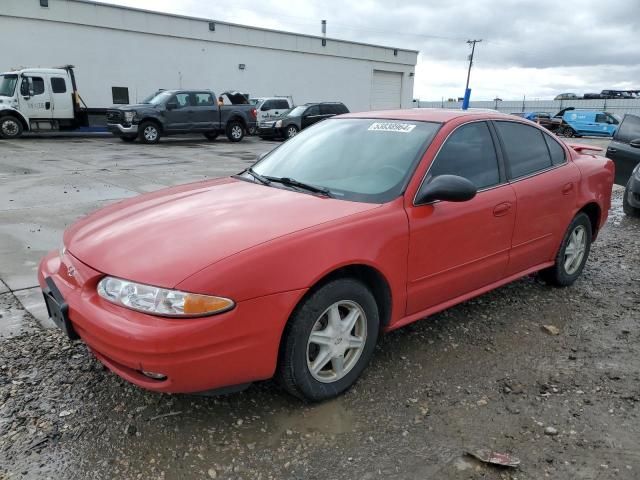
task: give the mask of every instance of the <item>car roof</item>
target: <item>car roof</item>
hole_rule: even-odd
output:
[[[471,119],[503,119],[514,120],[513,115],[508,114],[488,109],[484,110],[480,109],[472,110],[447,109],[429,108],[413,108],[415,109],[392,110],[352,113],[341,115],[341,118],[362,118],[404,120],[425,121],[444,123],[463,117]]]

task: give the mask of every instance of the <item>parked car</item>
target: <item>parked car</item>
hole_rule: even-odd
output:
[[[214,140],[223,132],[231,142],[241,141],[247,130],[255,126],[256,120],[256,108],[249,103],[245,95],[237,92],[225,92],[221,94],[227,97],[232,104],[219,106],[214,92],[207,90],[165,90],[158,93],[144,103],[135,105],[127,105],[108,109],[106,114],[108,130],[126,142],[131,142],[138,138],[144,143],[157,143],[161,137],[175,134],[202,133],[210,140]]]
[[[253,103],[257,110],[257,122],[258,124],[276,119],[290,110],[294,107],[292,99],[289,97],[264,97],[260,98],[251,99],[252,105]]]
[[[567,137],[584,136],[613,136],[618,126],[619,122],[613,115],[607,112],[601,111],[583,110],[574,109],[565,111],[562,117],[563,122],[561,127],[563,135]]]
[[[291,138],[304,129],[318,122],[337,115],[348,113],[349,111],[343,103],[339,102],[321,102],[317,103],[309,103],[302,105],[296,107],[282,116],[274,120],[264,121],[258,124],[258,134],[262,139],[283,138],[287,139]]]
[[[547,129],[551,131],[557,131],[560,124],[561,124],[561,120],[557,119],[547,112],[517,112],[511,114],[523,118],[525,118],[539,124]]]
[[[626,214],[633,216],[640,217],[640,116],[630,114],[626,114],[607,149],[606,156],[614,161],[615,165],[615,183],[626,187],[623,198],[623,209]]]
[[[574,93],[563,93],[558,95],[553,99],[556,100],[576,100],[582,98],[580,97]]]
[[[38,276],[51,317],[72,338],[80,338],[108,368],[135,385],[161,392],[204,392],[231,386],[238,388],[275,375],[289,393],[313,401],[334,397],[352,386],[370,361],[380,332],[391,331],[537,271],[553,285],[569,286],[582,274],[592,243],[604,226],[610,206],[614,169],[611,159],[582,153],[583,146],[570,147],[539,126],[506,114],[477,111],[414,109],[344,115],[322,122],[292,138],[238,175],[169,188],[107,206],[73,224],[65,233],[63,250],[51,252],[40,263]]]

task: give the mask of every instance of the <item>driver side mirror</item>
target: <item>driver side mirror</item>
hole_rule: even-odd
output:
[[[174,100],[172,101],[167,102],[166,107],[167,110],[171,110],[176,109],[178,108],[178,104],[177,101]]]
[[[34,95],[34,90],[31,82],[29,81],[30,79],[25,77],[22,81],[20,88],[20,94],[25,97],[30,97]]]
[[[475,197],[477,190],[476,186],[469,180],[463,177],[454,175],[438,175],[422,185],[416,196],[415,204],[420,205],[432,202],[437,200],[455,202],[462,202],[470,200]]]
[[[640,148],[640,138],[636,138],[636,139],[631,140],[629,144],[632,147],[636,148]]]

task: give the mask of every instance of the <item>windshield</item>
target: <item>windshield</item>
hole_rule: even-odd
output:
[[[318,187],[326,187],[335,198],[372,203],[383,203],[391,200],[403,192],[416,165],[439,128],[439,123],[399,120],[353,119],[329,119],[306,129],[271,152],[252,168],[257,174],[268,177],[286,177]]]
[[[263,99],[259,98],[251,98],[250,100],[249,98],[249,103],[252,105],[256,106],[257,105],[263,101]]]
[[[168,100],[168,98],[172,96],[172,92],[164,91],[157,94],[150,99],[146,102],[142,102],[144,103],[148,103],[154,105],[158,105],[163,103]]]
[[[165,90],[159,90],[149,95],[143,99],[140,103],[144,104],[148,104],[151,103],[152,98],[153,99],[164,91]]]
[[[303,105],[304,106],[298,106],[294,108],[290,111],[288,113],[289,116],[301,116],[308,107]]]
[[[11,97],[13,96],[18,77],[15,75],[0,75],[0,96],[4,96]]]

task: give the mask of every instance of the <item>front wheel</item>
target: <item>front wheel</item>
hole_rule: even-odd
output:
[[[576,136],[575,132],[571,127],[567,126],[568,127],[565,127],[563,131],[563,135],[566,137],[571,138]]]
[[[289,139],[297,135],[298,131],[298,128],[294,125],[290,125],[286,128],[285,133],[285,138],[288,139]]]
[[[623,196],[623,210],[626,215],[633,217],[640,217],[640,208],[634,207],[630,202],[630,196],[634,194],[631,191],[632,178],[630,178],[625,188]]]
[[[157,124],[153,122],[144,122],[140,125],[139,130],[140,134],[139,134],[141,142],[148,144],[154,144],[158,143],[161,135],[160,130]]]
[[[335,280],[321,287],[299,305],[286,327],[282,341],[278,365],[277,378],[284,389],[293,395],[309,401],[321,401],[337,396],[352,386],[366,367],[372,357],[376,343],[379,329],[379,313],[374,297],[367,287],[355,279],[344,278]]]
[[[232,142],[238,142],[242,140],[245,134],[245,130],[243,126],[240,122],[236,121],[231,121],[228,126],[226,133],[228,139]]]
[[[568,286],[573,284],[581,273],[587,260],[590,250],[592,239],[592,226],[589,217],[584,213],[578,213],[569,226],[556,257],[554,266],[548,268],[540,272],[540,276],[548,283],[558,286]]]
[[[7,139],[14,139],[20,137],[23,131],[22,123],[16,117],[12,116],[6,116],[1,118],[0,119],[0,137]]]

